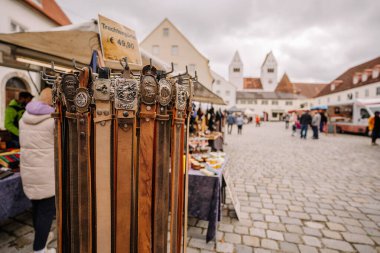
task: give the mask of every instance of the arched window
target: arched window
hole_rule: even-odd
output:
[[[6,87],[5,85],[6,91],[6,99],[5,101],[7,106],[11,100],[17,98],[19,93],[23,91],[29,91],[29,87],[28,86],[21,78],[15,77],[11,77],[6,83]]]

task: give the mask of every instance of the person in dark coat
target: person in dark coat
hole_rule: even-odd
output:
[[[309,109],[302,114],[302,115],[300,119],[301,129],[301,136],[299,137],[306,139],[307,135],[308,126],[311,125],[312,119],[311,115],[309,113]]]

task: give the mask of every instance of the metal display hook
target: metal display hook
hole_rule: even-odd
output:
[[[82,69],[78,67],[77,68],[76,61],[73,57],[72,62],[74,69],[78,70],[79,71],[83,72],[83,69]]]

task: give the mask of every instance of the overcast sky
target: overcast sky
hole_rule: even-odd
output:
[[[238,50],[243,61],[245,76],[260,76],[260,67],[267,53],[272,50],[279,64],[279,76],[286,72],[292,81],[302,81],[329,82],[350,67],[380,56],[380,1],[376,0],[264,0],[163,0],[159,1],[147,0],[56,0],[74,23],[84,21],[94,18],[100,13],[125,25],[135,30],[140,42],[166,17],[172,21],[203,55],[209,58],[211,68],[224,77],[228,77],[228,66],[236,50]]]

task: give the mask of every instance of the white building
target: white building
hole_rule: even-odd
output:
[[[276,89],[277,85],[277,81],[278,69],[277,62],[271,50],[266,56],[264,61],[261,67],[261,73],[260,78],[262,85],[264,91],[268,91],[272,92]]]
[[[224,78],[215,72],[211,71],[212,74],[214,79],[214,82],[212,86],[212,91],[218,95],[223,98],[223,99],[226,104],[223,108],[229,108],[236,105],[236,93],[237,89],[233,84],[229,82]]]
[[[7,33],[31,31],[42,30],[46,30],[58,26],[70,24],[70,21],[54,0],[25,0],[21,1],[9,0],[1,0],[0,17],[0,33]],[[4,117],[5,109],[10,100],[16,97],[20,91],[28,91],[37,96],[41,86],[39,74],[21,70],[4,67],[0,67],[0,129],[4,129]],[[1,54],[0,56],[0,66],[1,64]]]
[[[187,65],[190,74],[193,75],[196,70],[197,72],[199,82],[211,90],[213,81],[213,79],[209,65],[209,60],[195,48],[195,47],[172,22],[171,22],[166,18],[139,44],[142,48],[168,63],[174,63],[174,67],[175,71],[184,72]]]
[[[243,80],[244,66],[239,54],[237,50],[229,66],[229,81],[232,85],[233,83],[237,90],[243,90]]]
[[[380,98],[380,56],[374,59],[353,67],[343,73],[325,87],[312,102],[315,105],[329,105],[349,103],[353,100],[357,99]]]

